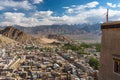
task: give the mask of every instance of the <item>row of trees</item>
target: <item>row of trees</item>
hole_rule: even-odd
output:
[[[67,50],[70,49],[74,51],[78,51],[82,49],[88,48],[92,48],[95,47],[96,51],[99,52],[100,52],[101,46],[101,44],[99,43],[90,44],[84,43],[79,44],[81,45],[69,44],[70,43],[66,44],[63,46],[63,49]]]

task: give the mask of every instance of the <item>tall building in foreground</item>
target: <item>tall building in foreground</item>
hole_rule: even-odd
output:
[[[102,33],[102,47],[101,52],[100,56],[101,54],[100,63],[100,68],[99,72],[100,70],[99,76],[99,80],[120,80],[120,21],[116,21],[118,22],[111,22],[105,23],[101,25]]]

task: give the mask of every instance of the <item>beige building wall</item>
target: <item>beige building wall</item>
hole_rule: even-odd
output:
[[[100,67],[99,72],[100,70],[99,76],[99,80],[120,80],[120,73],[118,73],[114,72],[114,62],[113,58],[116,57],[118,58],[116,59],[120,59],[120,22],[110,22],[112,23],[102,24],[101,28],[102,30],[102,47],[100,57],[101,55],[100,62]]]

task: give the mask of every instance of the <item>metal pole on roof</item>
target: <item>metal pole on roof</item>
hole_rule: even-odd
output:
[[[106,23],[108,23],[108,15],[109,9],[107,9],[106,18]]]

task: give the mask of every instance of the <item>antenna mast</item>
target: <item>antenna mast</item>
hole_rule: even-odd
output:
[[[107,9],[106,19],[106,23],[108,23],[108,15],[109,9]]]

